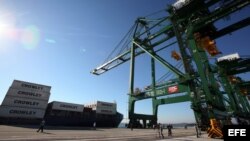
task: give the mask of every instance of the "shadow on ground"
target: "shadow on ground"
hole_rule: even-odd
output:
[[[97,129],[99,128],[94,129],[93,127],[86,127],[70,126],[46,126],[45,125],[44,130],[93,130],[93,131],[97,130],[98,131],[102,131],[102,129]],[[5,126],[18,127],[25,128],[34,129],[38,129],[39,127],[39,125],[7,125]],[[104,128],[107,129],[109,128]]]

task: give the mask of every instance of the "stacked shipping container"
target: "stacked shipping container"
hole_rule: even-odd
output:
[[[10,118],[19,119],[24,119],[37,121],[37,119],[42,119],[44,116],[47,106],[48,101],[50,96],[50,91],[51,87],[39,84],[32,83],[16,80],[14,80],[5,97],[0,108],[0,117]],[[28,121],[31,122],[33,121]]]

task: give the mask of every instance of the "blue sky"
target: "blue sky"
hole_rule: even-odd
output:
[[[98,100],[103,101],[112,102],[116,101],[118,105],[118,111],[124,114],[125,119],[127,117],[129,76],[129,63],[122,65],[115,69],[100,76],[91,75],[90,71],[102,63],[120,40],[134,23],[137,17],[144,16],[157,11],[164,9],[166,5],[175,1],[159,0],[0,0],[0,79],[0,102],[2,101],[9,87],[14,79],[43,84],[52,86],[50,101],[63,101],[73,103],[83,104]],[[250,50],[249,48],[250,30],[249,27],[236,32],[229,36],[224,37],[217,40],[218,47],[226,54],[237,52],[244,55],[249,55]],[[160,122],[172,123],[181,122],[194,122],[193,112],[190,108],[190,102],[160,106],[159,111],[159,118]],[[144,80],[145,76],[150,72],[143,72],[144,64],[144,58],[140,57],[137,64],[139,69],[137,71],[142,73],[138,74],[136,84],[141,88],[149,84],[150,79]],[[147,100],[143,102],[141,100],[136,106],[136,112],[151,114],[152,109],[150,101]],[[231,21],[237,20],[238,15],[243,16],[249,16],[249,7],[231,17]],[[225,22],[229,23],[230,21],[225,21],[217,24],[222,26]]]

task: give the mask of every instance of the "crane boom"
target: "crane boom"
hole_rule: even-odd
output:
[[[133,31],[133,38],[135,39],[139,39],[143,41],[151,41],[157,38],[159,38],[161,39],[151,44],[152,47],[155,47],[160,44],[174,37],[173,30],[173,28],[171,24],[167,25],[167,27],[164,23],[164,27],[161,28],[157,30],[158,31],[152,34],[147,34],[159,26],[164,22],[170,22],[169,19],[169,17],[163,17],[165,18],[161,18],[158,20],[154,20],[158,22],[146,26],[151,26],[144,30],[141,29],[143,28],[142,26],[146,24],[148,24],[146,19],[144,18],[138,18],[136,21],[136,25],[134,29],[132,29]],[[130,55],[131,51],[130,48],[132,47],[130,47],[128,48],[122,52],[121,52],[114,57],[110,59],[101,65],[97,67],[91,71],[92,74],[99,75],[108,71],[130,60]],[[146,53],[138,47],[136,47],[135,56],[138,56],[144,53]],[[165,46],[161,48],[156,50],[155,52],[157,52],[163,49],[176,43],[178,42],[174,41]],[[132,39],[130,39],[130,46],[134,45],[133,44]],[[141,28],[136,28],[136,27],[140,27]]]

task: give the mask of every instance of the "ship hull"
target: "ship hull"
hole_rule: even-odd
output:
[[[48,115],[48,113],[45,117],[46,123],[46,125],[55,126],[78,126],[89,127],[93,127],[94,123],[96,123],[96,127],[118,127],[118,126],[122,120],[123,117],[122,114],[118,113],[115,115],[103,115],[97,114],[94,112],[90,113],[82,113],[79,115],[78,116],[70,115],[68,117],[64,116],[58,116]]]

